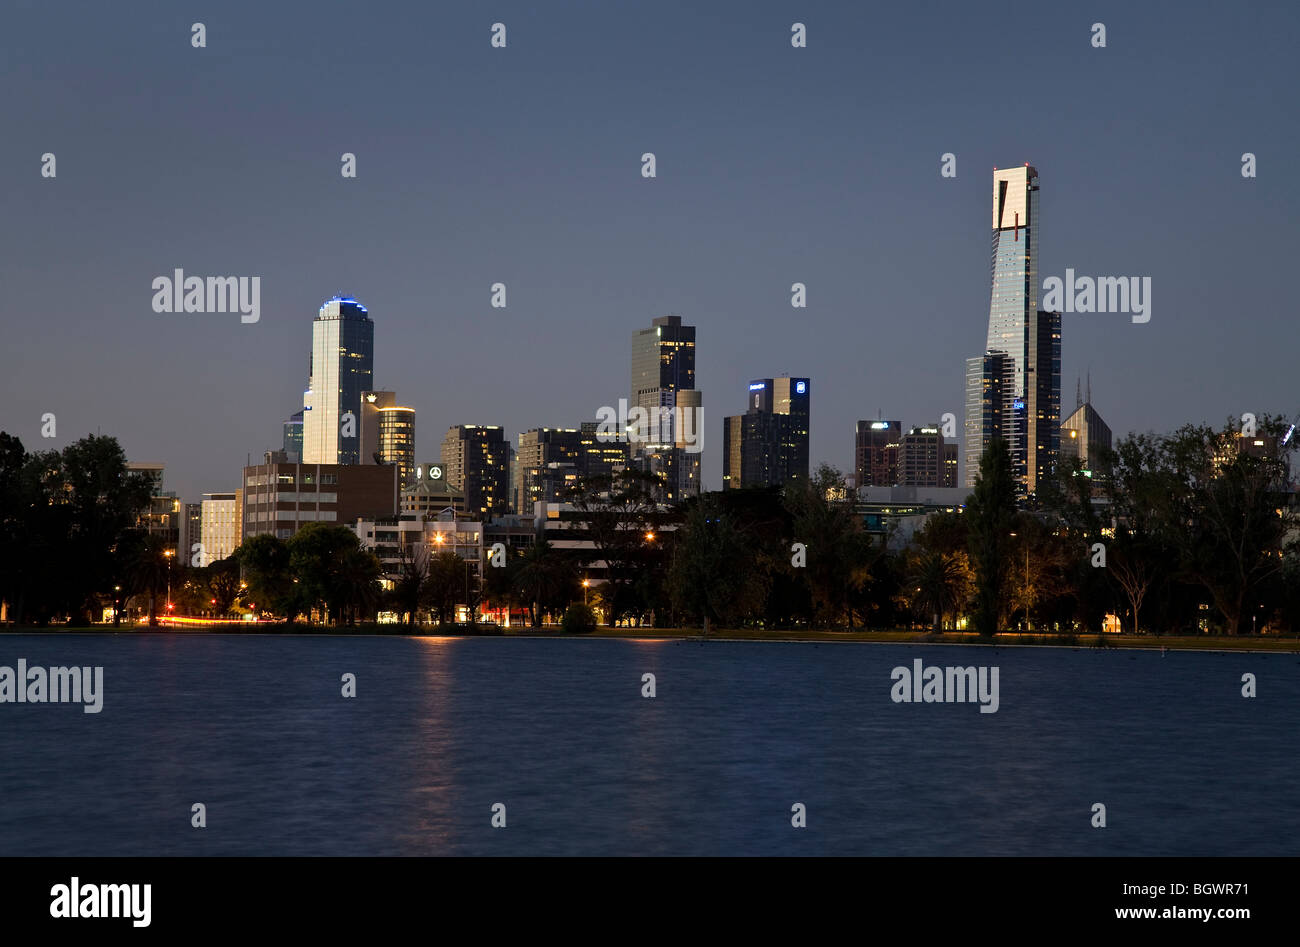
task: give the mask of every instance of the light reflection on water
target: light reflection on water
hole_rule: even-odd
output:
[[[96,716],[62,705],[0,704],[0,855],[238,854],[909,854],[1140,855],[1296,854],[1300,814],[1293,722],[1300,705],[1297,656],[932,647],[855,644],[584,639],[0,635],[0,665],[105,665],[104,711]],[[981,715],[974,704],[893,704],[889,671],[917,657],[929,664],[999,665],[1000,711]],[[1260,677],[1259,697],[1243,699],[1239,679],[1246,670]],[[789,810],[796,801],[808,806],[808,828],[792,829]],[[207,829],[189,826],[193,802],[207,805]],[[1107,805],[1108,828],[1089,826],[1094,802]],[[357,698],[340,696],[344,672],[357,674]],[[491,828],[491,806],[507,805],[507,828]],[[646,672],[656,676],[656,698],[640,696]]]

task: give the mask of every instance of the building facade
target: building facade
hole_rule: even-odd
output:
[[[1037,170],[1027,166],[994,171],[993,182],[990,307],[985,356],[967,360],[966,484],[973,487],[980,455],[995,437],[1006,441],[1011,455],[1013,474],[1021,497],[1033,496],[1040,482],[1053,475],[1059,455],[1061,315],[1038,310],[1039,184]]]
[[[673,502],[698,494],[700,489],[702,440],[702,394],[696,388],[696,327],[683,324],[680,316],[671,315],[653,319],[650,327],[636,331],[632,337],[629,405],[650,420],[631,436],[631,465],[660,479],[660,499]]]
[[[313,324],[309,386],[304,396],[303,439],[301,461],[307,464],[357,464],[363,462],[360,435],[362,392],[373,390],[373,348],[374,326],[365,307],[352,297],[334,297],[323,304]]]
[[[723,422],[723,488],[781,486],[793,479],[808,479],[809,473],[810,379],[783,377],[753,380],[748,384],[748,406],[745,415],[724,417]]]
[[[236,493],[205,493],[200,504],[201,538],[206,563],[215,562],[229,557],[240,544],[240,527],[237,518]]]
[[[483,520],[510,513],[510,478],[509,445],[500,426],[456,425],[449,429],[442,443],[441,466],[448,484],[464,493],[467,516]]]
[[[350,526],[359,518],[392,518],[398,514],[400,491],[397,467],[391,466],[287,463],[272,455],[266,463],[243,468],[240,542],[254,535],[269,534],[288,540],[306,523],[319,522]]]
[[[891,487],[899,482],[898,452],[902,434],[902,423],[898,421],[876,420],[858,420],[855,438],[855,482],[857,487]]]

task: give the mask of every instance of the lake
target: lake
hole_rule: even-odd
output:
[[[0,666],[104,666],[102,712],[88,715],[78,704],[0,703],[0,855],[1180,855],[1294,855],[1300,852],[1300,764],[1297,759],[1300,665],[1299,655],[823,643],[592,639],[333,637],[122,634],[114,636],[0,635]],[[998,712],[982,714],[977,703],[895,703],[891,670],[918,658],[927,665],[999,667]],[[1242,697],[1242,674],[1257,677],[1258,697]],[[206,828],[191,826],[192,804],[206,806]],[[1093,804],[1106,806],[1106,828],[1091,826]],[[356,697],[341,696],[343,674],[356,675]],[[806,828],[791,827],[794,804],[806,807]],[[655,698],[641,696],[645,673],[655,675]],[[496,803],[505,805],[505,828],[491,825]]]

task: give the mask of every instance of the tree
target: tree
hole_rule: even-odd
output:
[[[975,576],[974,595],[974,626],[979,635],[991,638],[997,631],[1005,582],[1006,562],[1010,546],[1011,525],[1016,512],[1016,494],[1009,451],[1005,440],[993,439],[982,455],[974,489],[967,506],[970,561]]]
[[[452,625],[464,585],[464,560],[452,551],[438,551],[428,558],[428,573],[422,596],[422,604],[433,612],[438,626]]]
[[[245,588],[240,597],[246,603],[253,603],[258,609],[285,616],[291,624],[303,610],[302,600],[291,570],[290,551],[285,543],[272,534],[260,534],[247,538],[233,554],[239,564]]]
[[[915,590],[912,599],[913,607],[934,619],[932,629],[936,633],[941,632],[944,615],[956,613],[968,594],[969,576],[964,553],[934,551],[920,551],[914,556],[908,577],[909,587]]]
[[[316,522],[302,526],[287,543],[290,571],[297,584],[302,601],[312,607],[321,606],[331,622],[338,623],[346,616],[351,620],[354,608],[377,596],[378,565],[354,554],[360,551],[359,539],[354,531],[345,527]],[[365,553],[373,560],[373,554]]]
[[[704,635],[708,634],[711,622],[727,625],[761,613],[769,584],[767,575],[759,563],[755,538],[737,524],[733,516],[723,512],[715,498],[704,496],[691,506],[682,525],[677,531],[668,579],[673,604],[691,616],[702,618]]]
[[[410,625],[414,626],[421,604],[422,595],[429,573],[429,555],[427,547],[422,545],[410,545],[403,543],[398,545],[398,571],[388,598],[394,611]]]
[[[570,561],[557,552],[546,540],[541,539],[528,549],[520,559],[515,579],[515,593],[529,610],[532,626],[536,628],[542,625],[542,614],[562,609],[574,599],[577,583],[577,574]]]
[[[785,502],[792,516],[794,541],[803,544],[807,565],[790,567],[805,578],[810,589],[814,608],[823,622],[837,624],[841,616],[847,614],[849,627],[853,628],[853,613],[848,607],[854,591],[862,589],[870,579],[874,559],[871,541],[856,513],[842,474],[830,465],[822,464],[810,479],[793,481],[786,487]]]
[[[606,581],[601,590],[609,624],[613,627],[624,614],[642,612],[643,605],[635,591],[636,579],[661,562],[661,553],[651,536],[657,536],[661,515],[653,494],[658,482],[654,475],[628,469],[620,472],[583,479],[566,496],[575,509],[576,518],[595,547],[599,558],[606,563]]]
[[[224,559],[212,562],[203,569],[206,590],[210,597],[211,610],[218,617],[224,617],[230,613],[240,591],[240,572],[238,559],[233,555]]]
[[[150,627],[158,627],[157,600],[159,591],[165,587],[169,566],[165,545],[160,537],[139,531],[124,542],[124,553],[127,559],[130,585],[133,592],[148,595],[148,623]]]

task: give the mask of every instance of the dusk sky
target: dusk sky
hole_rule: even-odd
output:
[[[697,379],[705,409],[704,486],[720,488],[722,416],[743,413],[749,379],[788,373],[812,378],[811,459],[851,471],[854,421],[880,414],[912,426],[963,413],[965,358],[982,353],[988,324],[991,170],[1030,162],[1040,172],[1040,275],[1147,276],[1153,281],[1150,323],[1113,313],[1063,316],[1062,415],[1075,407],[1075,378],[1091,371],[1093,403],[1117,434],[1300,409],[1297,332],[1299,8],[1294,3],[878,4],[816,2],[88,3],[8,2],[0,16],[0,202],[4,345],[0,350],[0,426],[37,451],[98,431],[119,437],[130,459],[166,462],[166,486],[188,500],[236,488],[246,456],[281,447],[281,422],[303,405],[313,318],[332,294],[355,294],[375,321],[375,383],[417,410],[417,462],[434,461],[452,423],[502,424],[511,440],[531,426],[572,427],[628,395],[630,335],[666,313],[698,326]],[[246,326],[237,314],[154,313],[151,282],[179,267],[189,276],[261,276],[261,321]],[[791,309],[790,285],[807,284],[808,308]],[[807,24],[808,48],[791,48],[790,25]],[[508,308],[490,307],[490,286],[507,284]],[[490,25],[506,23],[508,47],[490,47]],[[641,153],[657,155],[657,179],[641,178]],[[340,176],[342,153],[357,155],[357,179]],[[191,23],[207,25],[207,48],[191,47]],[[957,155],[956,179],[939,176],[944,152]],[[1242,178],[1242,153],[1257,155],[1257,179]],[[40,437],[43,413],[56,414],[58,437]],[[1093,22],[1106,24],[1106,48],[1090,45]],[[40,176],[45,152],[56,154],[57,178]]]

